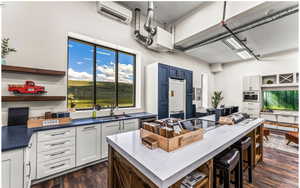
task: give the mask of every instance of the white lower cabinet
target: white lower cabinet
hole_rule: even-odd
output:
[[[2,176],[1,187],[6,188],[23,188],[23,183],[24,185],[23,178],[23,174],[24,154],[24,150],[22,149],[15,149],[17,150],[12,150],[4,152],[2,152],[1,160]]]
[[[101,157],[104,158],[108,156],[108,144],[106,140],[106,136],[107,136],[120,133],[125,132],[136,130],[139,128],[139,120],[137,119],[130,119],[132,120],[114,121],[116,122],[103,123],[102,126],[102,147],[102,153]]]
[[[129,120],[124,120],[123,123],[124,124],[123,129],[122,131],[125,132],[136,130],[140,129],[139,128],[139,120],[137,119],[133,119]]]
[[[38,132],[37,137],[37,179],[43,178],[75,167],[75,138],[76,136],[75,131],[75,127],[71,128],[67,128]]]
[[[102,127],[102,131],[101,140],[102,145],[101,150],[102,148],[101,157],[104,158],[108,156],[108,145],[106,140],[106,136],[107,136],[119,133],[121,132],[121,121],[117,121],[113,122],[103,123],[101,127]]]
[[[101,126],[96,124],[94,125],[90,125],[78,127],[76,129],[76,166],[78,166],[91,162],[98,160],[101,158]]]

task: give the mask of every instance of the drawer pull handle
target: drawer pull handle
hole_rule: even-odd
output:
[[[29,167],[29,173],[25,176],[29,178],[31,175],[31,163],[29,162],[25,165]]]
[[[53,156],[64,154],[66,151],[61,151],[63,152],[59,152],[50,154],[48,155],[52,157]]]
[[[60,142],[58,143],[50,144],[50,146],[54,146],[61,145],[65,144],[67,142]]]
[[[97,128],[95,126],[89,126],[91,127],[86,127],[82,130],[91,130]]]
[[[61,167],[65,165],[65,163],[62,164],[50,167],[50,169],[53,169]]]
[[[51,134],[51,136],[56,136],[63,135],[67,132],[63,132],[61,133]]]

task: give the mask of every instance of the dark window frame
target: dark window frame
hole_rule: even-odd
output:
[[[92,46],[94,51],[93,56],[93,105],[96,105],[97,97],[96,92],[97,94],[96,87],[96,65],[97,67],[96,60],[96,51],[97,47],[107,49],[115,52],[116,55],[115,60],[115,65],[116,63],[115,70],[115,105],[119,108],[135,108],[136,106],[136,54],[128,52],[121,50],[115,49],[105,46],[100,45],[95,43],[89,42],[75,38],[71,37],[68,37],[67,42],[68,44],[70,40],[71,40],[85,44]],[[118,100],[119,96],[118,89],[119,79],[118,81],[119,75],[119,71],[118,73],[119,67],[119,53],[122,53],[127,54],[133,56],[133,105],[131,106],[119,106]],[[69,70],[69,48],[67,44],[67,70]],[[77,111],[90,110],[94,109],[92,108],[76,108]],[[69,78],[68,71],[67,72],[67,96],[68,94]],[[67,99],[67,108],[69,103],[69,101],[68,96]],[[106,107],[102,107],[102,109],[107,109]]]

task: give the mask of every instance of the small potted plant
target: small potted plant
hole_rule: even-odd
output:
[[[213,93],[212,100],[212,104],[213,108],[217,109],[218,106],[221,101],[223,100],[222,91],[216,91]]]
[[[1,64],[4,65],[6,64],[6,58],[10,53],[11,52],[16,52],[16,49],[14,48],[9,48],[8,42],[9,40],[9,38],[4,38],[2,39],[1,48],[2,52],[1,53]]]
[[[217,109],[221,101],[223,100],[222,91],[216,91],[213,93],[212,100],[211,98],[212,105],[215,110],[216,117],[215,118],[216,121],[219,121],[219,117],[221,116],[221,110],[219,109]]]
[[[70,107],[68,111],[71,112],[75,112],[76,111],[75,106],[76,108],[75,98],[74,100],[74,95],[73,94],[69,94],[68,97],[69,102],[70,100]]]

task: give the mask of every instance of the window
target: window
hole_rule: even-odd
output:
[[[132,54],[86,42],[75,39],[69,38],[68,43],[68,108],[72,107],[78,109],[91,109],[96,104],[100,105],[102,108],[112,106],[110,105],[115,105],[119,107],[135,107],[135,63],[136,59],[134,54]]]
[[[278,90],[272,91],[266,90],[268,91],[263,91],[263,107],[264,109],[281,110],[285,110],[298,111],[299,108],[298,103],[298,90]]]

